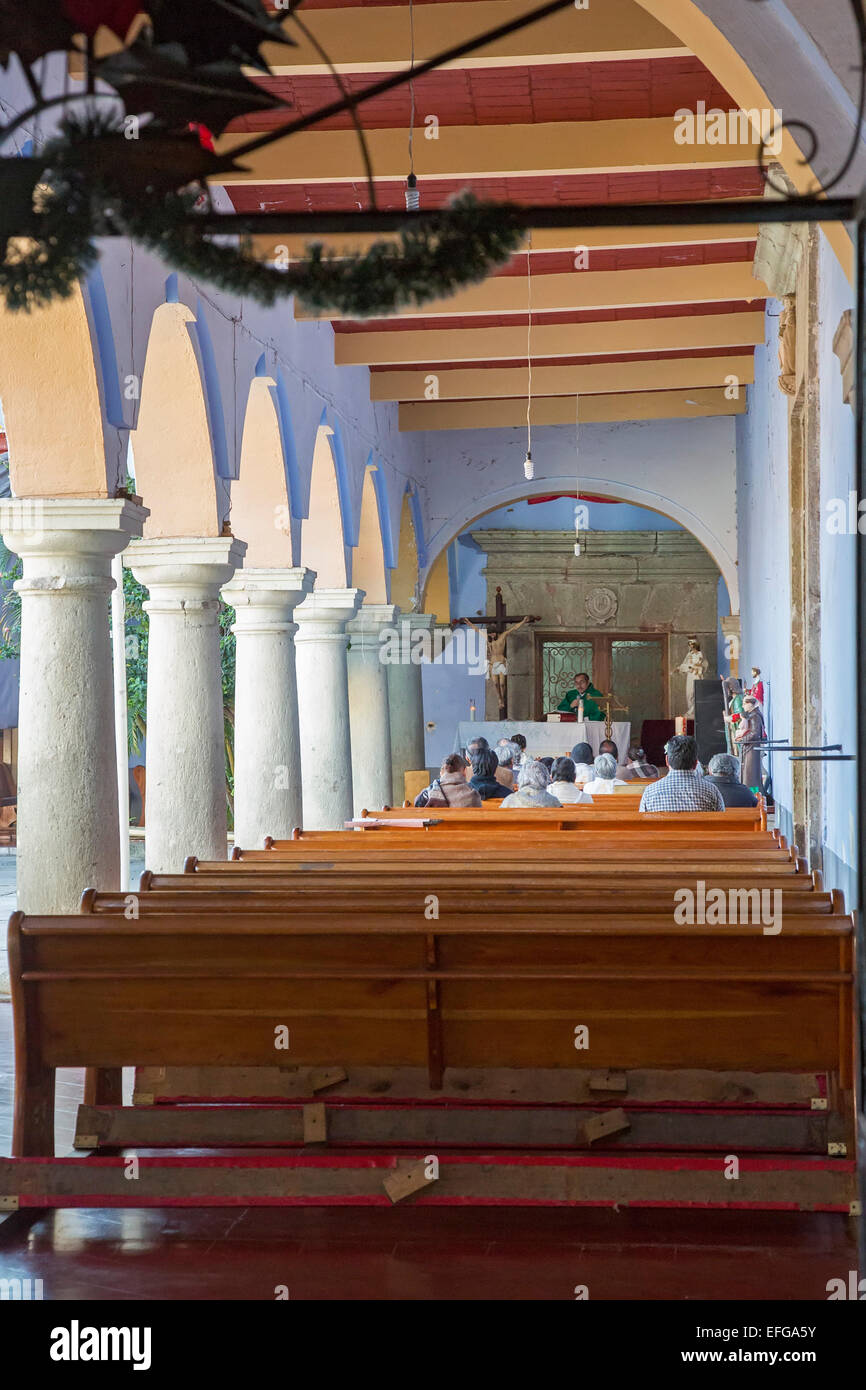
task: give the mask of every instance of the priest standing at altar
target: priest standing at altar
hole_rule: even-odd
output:
[[[567,691],[563,699],[556,708],[559,712],[578,713],[581,701],[583,705],[583,719],[591,721],[601,720],[605,717],[600,706],[596,703],[596,699],[602,698],[602,692],[595,688],[586,673],[579,673],[574,678],[575,688]]]

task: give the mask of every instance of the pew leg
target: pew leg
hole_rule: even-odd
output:
[[[88,1067],[85,1073],[84,1104],[89,1105],[122,1105],[122,1069],[114,1067],[110,1068]]]
[[[16,1078],[13,1138],[13,1157],[54,1157],[55,1147],[54,1111],[55,1105],[55,1069],[29,1060]]]

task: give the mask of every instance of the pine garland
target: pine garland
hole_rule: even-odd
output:
[[[98,258],[94,237],[117,230],[157,254],[172,268],[229,292],[269,306],[294,294],[311,311],[344,313],[356,318],[387,315],[406,305],[420,305],[482,280],[518,248],[524,232],[518,208],[479,201],[467,192],[430,217],[407,221],[395,242],[375,242],[362,256],[336,257],[319,242],[307,247],[307,258],[280,269],[256,260],[246,239],[237,247],[225,244],[197,225],[194,210],[204,188],[199,180],[180,192],[140,189],[133,197],[118,163],[112,171],[112,141],[122,157],[119,128],[102,117],[65,120],[60,134],[41,154],[45,182],[38,187],[27,243],[18,238],[9,241],[4,262],[0,264],[0,288],[10,309],[30,309],[67,295]],[[102,142],[101,157],[93,158],[94,147]],[[159,141],[152,142],[158,160]]]

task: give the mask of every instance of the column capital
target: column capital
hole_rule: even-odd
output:
[[[272,597],[278,595],[293,598],[295,602],[299,602],[313,591],[316,576],[314,571],[303,567],[287,568],[276,567],[272,568],[243,568],[222,588],[227,602],[234,606],[241,600],[251,603],[257,602],[259,598],[266,604]]]
[[[0,532],[8,549],[21,557],[42,556],[84,557],[93,556],[110,558],[125,548],[132,538],[140,536],[150,511],[126,498],[103,499],[85,498],[15,498],[0,500]]]
[[[356,636],[367,634],[378,636],[379,631],[384,627],[392,625],[396,622],[401,610],[396,605],[378,604],[363,604],[348,624],[347,629],[350,634]]]
[[[363,600],[364,591],[359,589],[315,589],[295,610],[295,619],[299,625],[296,642],[323,640],[329,638],[347,641],[346,625],[355,615]]]
[[[412,632],[418,630],[431,631],[436,624],[436,614],[411,611],[409,612],[401,612],[397,620],[399,624],[408,623]]]
[[[216,603],[220,590],[242,564],[246,549],[246,543],[231,536],[214,537],[170,537],[134,541],[123,557],[124,564],[149,591],[152,603],[155,599],[172,607],[189,606],[190,602]]]

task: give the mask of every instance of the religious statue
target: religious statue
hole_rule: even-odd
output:
[[[496,690],[500,713],[500,718],[504,718],[506,711],[506,692],[507,664],[506,645],[508,637],[529,622],[538,621],[534,617],[524,616],[518,621],[496,632],[491,632],[487,627],[481,628],[467,618],[458,619],[457,622],[467,625],[477,631],[483,632],[486,638],[487,650],[486,676],[493,681]]]
[[[744,715],[743,694],[740,681],[735,677],[722,678],[722,689],[725,708],[725,725],[727,749],[730,754],[735,753],[733,738],[734,728]]]
[[[753,696],[757,702],[763,714],[764,696],[764,686],[762,681],[760,668],[753,666],[751,669],[752,683],[747,689],[747,694]]]
[[[602,693],[591,684],[589,676],[585,672],[573,676],[574,688],[568,690],[556,710],[577,714],[578,721],[587,720],[601,720],[604,716],[597,700],[603,698]]]
[[[705,678],[708,667],[708,662],[701,650],[700,643],[696,637],[690,637],[688,641],[688,654],[677,669],[686,675],[686,718],[694,719],[695,713],[695,681]]]

